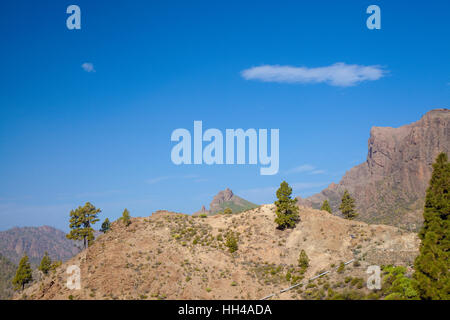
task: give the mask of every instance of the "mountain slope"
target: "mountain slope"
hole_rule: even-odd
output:
[[[73,241],[67,239],[66,235],[63,231],[47,226],[33,227],[14,228],[0,232],[0,254],[17,265],[24,253],[27,253],[30,262],[36,267],[39,263],[46,250],[53,260],[67,260],[80,251],[75,245]]]
[[[337,291],[344,290],[344,277],[356,277],[361,284],[367,277],[366,270],[368,265],[396,264],[411,265],[417,253],[419,241],[416,235],[389,226],[371,225],[361,222],[345,220],[322,211],[305,208],[300,209],[301,221],[296,228],[283,231],[277,230],[274,222],[275,214],[273,205],[264,205],[259,208],[232,215],[215,215],[203,219],[181,214],[160,211],[147,218],[133,218],[130,227],[125,227],[121,222],[113,222],[111,231],[98,237],[94,244],[65,263],[53,274],[25,290],[25,296],[31,299],[242,299],[259,299],[302,279],[297,266],[297,260],[302,249],[306,251],[311,261],[304,280],[313,276],[322,270],[327,270],[353,258],[360,260],[360,264],[347,266],[342,274],[334,273],[326,276],[316,283],[316,288],[304,288],[282,294],[275,298],[288,299],[308,299],[321,292],[319,287],[328,283]],[[78,265],[81,271],[81,290],[70,290],[66,287],[67,275],[66,270],[69,265]],[[239,233],[238,251],[231,255],[224,244],[227,232]],[[365,292],[365,287],[361,285],[360,291]]]
[[[324,200],[328,199],[334,212],[338,212],[340,201],[345,189],[347,189],[355,199],[360,220],[372,223],[380,223],[393,225],[412,230],[417,230],[422,222],[422,212],[425,193],[431,174],[431,165],[440,152],[450,153],[450,109],[437,109],[428,112],[417,122],[397,128],[383,127],[373,127],[370,132],[367,161],[349,170],[338,184],[332,184],[321,192],[306,199],[299,198],[299,205],[319,208]]]

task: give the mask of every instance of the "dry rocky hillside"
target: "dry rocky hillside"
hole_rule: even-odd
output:
[[[298,282],[306,282],[300,288],[272,297],[276,299],[310,299],[325,298],[327,288],[339,292],[347,288],[356,288],[364,294],[368,294],[365,284],[367,277],[366,270],[369,265],[392,264],[410,266],[418,251],[419,240],[416,235],[391,226],[369,225],[363,222],[345,220],[326,212],[307,208],[300,208],[301,220],[295,228],[282,231],[276,229],[274,205],[265,205],[239,214],[209,216],[204,218],[163,211],[159,211],[147,218],[133,218],[130,226],[126,227],[120,221],[114,222],[110,231],[96,239],[93,245],[66,262],[53,273],[27,288],[14,298],[41,299],[258,299]],[[77,265],[81,270],[81,290],[70,290],[66,287],[67,275],[66,270],[69,265]],[[353,259],[358,260],[339,272],[335,272],[309,283],[305,281],[322,271],[337,267],[340,263]],[[239,238],[237,251],[231,254],[225,244],[226,235],[233,231]],[[303,275],[298,266],[299,252],[304,249],[310,260],[310,266]]]
[[[380,223],[392,225],[411,230],[418,230],[422,223],[422,211],[424,203],[425,192],[431,176],[432,164],[440,152],[450,153],[450,109],[436,109],[428,112],[417,122],[397,128],[385,127],[373,127],[370,132],[367,161],[349,170],[338,184],[332,184],[320,193],[305,199],[298,198],[300,204],[314,208],[319,208],[325,199],[329,201],[334,213],[338,213],[340,202],[345,189],[354,197],[359,215],[358,219],[371,223]]]

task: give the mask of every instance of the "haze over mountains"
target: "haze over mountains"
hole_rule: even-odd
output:
[[[373,127],[370,132],[370,137],[368,141],[368,148],[367,161],[349,170],[338,184],[331,183],[326,189],[319,193],[304,199],[299,198],[299,204],[319,209],[324,200],[328,200],[334,213],[338,213],[338,208],[345,189],[355,198],[359,215],[357,219],[371,223],[381,223],[397,226],[411,230],[417,230],[423,221],[422,214],[426,189],[431,176],[432,164],[439,153],[444,152],[449,153],[450,147],[450,109],[436,109],[428,112],[418,121],[398,128],[382,127]]]
[[[14,228],[0,232],[0,254],[15,264],[18,264],[20,260],[25,253],[28,255],[30,263],[36,266],[39,264],[46,250],[52,260],[60,260],[65,261],[80,251],[76,246],[74,242],[66,238],[66,234],[62,231],[49,226],[42,226],[40,227],[32,227]]]

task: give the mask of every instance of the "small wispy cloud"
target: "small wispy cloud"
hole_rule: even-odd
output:
[[[189,175],[177,176],[162,176],[149,179],[145,181],[149,184],[155,184],[163,181],[175,179],[196,179],[196,181],[200,180],[198,175],[190,174]]]
[[[339,62],[329,66],[312,68],[304,67],[285,66],[275,65],[266,65],[250,68],[242,71],[240,75],[247,80],[257,80],[265,82],[290,83],[326,83],[333,86],[339,86],[343,87],[352,86],[364,81],[369,81],[378,80],[388,72],[378,65],[365,66],[355,64],[351,65]]]
[[[299,173],[306,173],[314,175],[323,174],[325,173],[325,170],[319,169],[318,170],[315,166],[308,164],[304,164],[286,171],[286,174]]]
[[[93,64],[89,62],[86,62],[81,65],[81,66],[83,70],[89,73],[94,72],[95,72],[95,69]]]
[[[309,172],[315,169],[315,167],[311,165],[307,164],[305,164],[291,169],[286,172],[287,173],[298,173]]]

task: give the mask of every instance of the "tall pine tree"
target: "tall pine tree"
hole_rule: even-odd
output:
[[[70,225],[71,231],[66,237],[75,241],[82,240],[83,242],[84,248],[91,244],[94,239],[94,230],[91,226],[100,220],[97,217],[101,210],[94,207],[91,203],[87,202],[83,207],[79,206],[76,210],[71,210],[70,215]]]
[[[48,255],[47,251],[46,251],[41,261],[40,265],[38,269],[43,272],[43,274],[47,275],[51,267],[52,263],[52,262],[49,256]]]
[[[105,233],[110,230],[111,224],[108,218],[106,218],[102,224],[101,227],[100,231],[104,233]]]
[[[28,256],[25,254],[20,261],[19,264],[16,274],[12,281],[15,290],[23,289],[21,290],[23,291],[26,284],[32,281],[32,270],[29,262],[28,261]]]
[[[415,261],[415,269],[414,278],[416,281],[416,288],[419,293],[421,299],[430,300],[450,300],[450,224],[449,220],[450,208],[450,165],[446,153],[440,153],[433,165],[432,176],[426,194],[423,216],[424,218],[424,223],[419,235],[421,242],[419,255]]]
[[[125,225],[126,226],[128,227],[131,223],[131,219],[130,212],[125,208],[123,212],[122,217],[120,218]]]
[[[275,223],[277,223],[279,229],[284,229],[290,227],[294,227],[299,219],[298,208],[296,204],[297,198],[291,199],[292,189],[287,182],[283,181],[280,185],[280,188],[277,190],[276,195],[278,199],[275,203],[276,207],[276,214]]]
[[[353,219],[358,216],[358,214],[355,210],[355,200],[352,198],[347,190],[345,190],[345,191],[342,198],[340,207],[339,208],[346,219]]]

